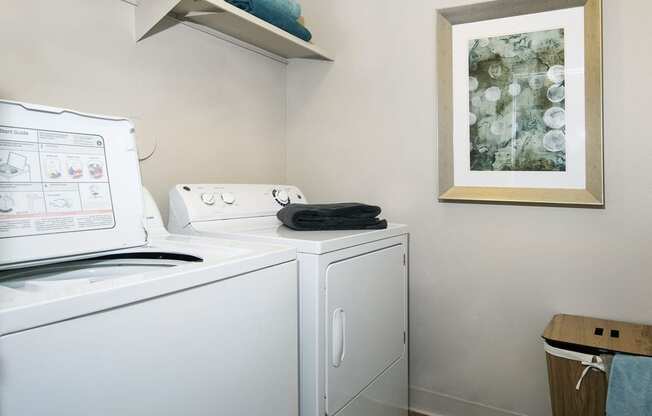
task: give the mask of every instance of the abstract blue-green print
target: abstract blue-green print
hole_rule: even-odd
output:
[[[566,138],[564,29],[550,30],[471,40],[469,44],[470,156],[470,170],[475,171],[516,171],[559,172],[566,171]]]

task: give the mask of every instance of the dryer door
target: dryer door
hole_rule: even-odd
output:
[[[403,355],[405,346],[406,302],[406,268],[402,261],[405,250],[403,244],[391,247],[331,264],[326,271],[326,303],[327,307],[326,324],[326,411],[329,416],[334,414],[352,400],[398,359]]]

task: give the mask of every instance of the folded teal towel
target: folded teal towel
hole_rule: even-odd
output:
[[[292,0],[225,0],[229,3],[299,38],[305,41],[309,41],[313,35],[301,24],[297,20],[301,15],[301,8],[299,4]]]
[[[612,363],[609,381],[607,405],[607,416],[648,416],[652,415],[652,358],[617,354],[614,358]]]
[[[281,13],[289,16],[295,20],[299,19],[302,13],[300,4],[293,0],[226,0],[230,3],[248,12],[252,12],[255,8],[257,3],[262,1],[262,2],[267,4],[269,8]]]

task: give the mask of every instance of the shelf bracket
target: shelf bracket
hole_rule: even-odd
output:
[[[140,0],[138,5],[135,9],[135,35],[136,41],[141,40],[147,36],[157,24],[181,2],[181,0]]]

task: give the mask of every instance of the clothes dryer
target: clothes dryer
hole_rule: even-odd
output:
[[[297,187],[277,185],[180,184],[170,191],[170,214],[168,228],[176,233],[279,244],[295,248],[298,254],[300,287],[300,399],[302,416],[340,415],[345,416],[407,416],[408,401],[407,338],[407,277],[408,231],[405,225],[391,224],[384,230],[328,231],[294,231],[281,224],[276,217],[278,210],[289,203],[306,203],[306,197]]]

